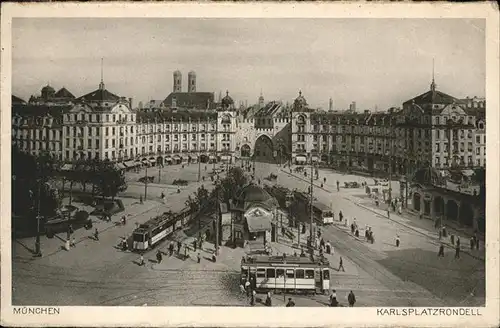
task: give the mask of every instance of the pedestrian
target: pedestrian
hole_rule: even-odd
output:
[[[177,253],[179,254],[181,249],[182,243],[179,241],[177,241]]]
[[[341,190],[339,188],[339,181],[338,180],[336,181],[337,191]]]
[[[197,258],[197,263],[200,263],[201,261],[201,256],[199,252],[198,251]]]
[[[162,259],[162,254],[160,250],[158,250],[156,254],[157,262],[159,264],[161,263]]]
[[[470,249],[473,250],[476,243],[475,239],[473,238],[475,237],[471,237],[470,240]]]
[[[369,238],[369,233],[368,226],[366,226],[365,229],[365,238],[368,242]]]
[[[76,247],[76,241],[74,236],[71,240],[70,247]]]
[[[399,247],[400,245],[400,238],[398,234],[396,237],[396,247]]]
[[[140,197],[140,204],[143,204],[143,199],[141,194]]]
[[[245,294],[246,290],[245,292],[245,288],[243,284],[240,284],[240,290],[241,294]]]
[[[325,246],[325,242],[323,238],[321,238],[320,243],[320,247],[323,248]]]
[[[324,177],[323,181],[326,185],[326,177]]]
[[[332,254],[332,250],[331,245],[329,241],[327,241],[326,244],[326,253],[328,254]]]
[[[193,245],[194,251],[197,251],[197,241],[196,237],[193,241]]]
[[[439,257],[444,257],[444,245],[441,243],[439,247],[438,256]]]
[[[70,239],[67,239],[65,242],[65,247],[66,251],[69,251],[71,246],[70,243]]]
[[[266,297],[265,304],[265,305],[270,307],[271,305],[272,307],[272,301],[271,294],[272,293],[268,292]]]
[[[330,307],[337,307],[339,303],[338,304],[337,296],[335,288],[333,291],[332,289],[332,292],[330,296]]]
[[[339,213],[339,221],[342,222],[343,218],[343,214],[341,210]]]
[[[457,244],[455,248],[455,259],[459,259],[460,257],[460,246]]]
[[[359,231],[357,228],[355,231],[355,237],[358,238],[359,238]]]
[[[456,244],[459,248],[461,243],[460,241],[460,237],[457,236]]]
[[[169,245],[169,253],[171,257],[173,255],[174,247],[173,241],[171,241]]]
[[[439,240],[441,240],[442,236],[442,232],[443,231],[439,230]]]
[[[456,235],[452,234],[450,236],[450,241],[453,246],[455,243],[455,236]]]
[[[350,307],[353,307],[356,301],[355,295],[354,294],[351,290],[348,296],[348,302]]]
[[[398,207],[398,214],[401,215],[402,213],[402,207],[401,203]]]
[[[256,295],[256,291],[254,290],[252,290],[251,297],[251,306],[254,306],[255,304]]]
[[[447,230],[445,226],[443,226],[442,231],[443,237],[446,238],[447,236]],[[458,241],[459,237],[458,239],[457,237],[457,243]]]
[[[343,260],[341,256],[339,262],[339,267],[337,271],[340,271],[342,268],[342,272],[346,272],[345,271],[343,264]]]
[[[97,241],[99,241],[99,234],[97,229],[96,227],[94,234],[94,239]]]
[[[289,298],[288,300],[288,304],[287,302],[286,307],[295,307],[295,304],[293,300],[291,299],[293,298]]]
[[[245,283],[245,288],[247,296],[248,297],[250,296],[251,290],[250,286],[250,282],[247,280]]]
[[[355,231],[355,227],[353,222],[351,225],[351,232],[353,235]]]
[[[145,264],[144,258],[142,253],[140,256],[139,264],[140,266],[144,266]]]
[[[71,224],[70,223],[68,230],[69,230],[69,234],[73,234],[74,232],[74,230]]]

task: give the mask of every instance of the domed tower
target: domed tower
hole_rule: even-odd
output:
[[[259,97],[258,102],[259,109],[263,108],[264,106],[264,98],[262,94],[262,89]]]
[[[173,81],[174,79],[173,88],[173,92],[182,92],[182,73],[178,70],[173,73]]]
[[[294,100],[294,104],[293,107],[294,111],[301,111],[307,107],[307,103],[306,99],[302,96],[302,92],[300,90],[299,92],[299,96]]]
[[[55,90],[49,85],[48,85],[44,87],[43,87],[41,91],[41,95],[42,99],[47,100],[53,98],[54,94],[55,94]]]
[[[232,98],[228,95],[228,91],[226,91],[226,95],[221,101],[221,105],[223,110],[230,110],[234,109],[234,102]]]
[[[194,71],[190,71],[188,74],[188,92],[196,92],[196,74]]]

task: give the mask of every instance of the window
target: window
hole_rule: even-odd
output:
[[[476,149],[476,155],[480,155],[480,149],[478,146]]]
[[[257,270],[256,277],[259,278],[265,278],[266,276],[266,269],[264,268],[258,268]]]
[[[476,136],[476,143],[481,143],[480,136]]]
[[[99,148],[100,140],[98,139],[96,139],[96,147],[94,148],[98,149]]]
[[[109,114],[106,114],[106,122],[109,122]],[[107,157],[107,156],[106,155],[106,157]]]
[[[92,139],[88,139],[88,143],[87,147],[89,147],[89,148],[93,146],[91,146],[92,144]]]
[[[305,275],[304,272],[304,270],[302,269],[296,269],[295,275],[296,273],[296,279],[303,279]]]
[[[276,277],[279,278],[284,278],[284,269],[276,269]]]
[[[109,139],[106,139],[105,142],[105,148],[109,148]]]
[[[328,280],[329,282],[330,278],[330,271],[327,269],[326,268],[323,272],[323,278],[324,280]]]
[[[108,136],[109,134],[109,127],[106,127],[105,130],[105,136]]]
[[[314,279],[314,270],[305,270],[305,279]]]
[[[112,129],[112,135],[114,136],[116,132],[116,130],[114,126]]]
[[[286,278],[289,279],[294,279],[295,277],[295,270],[293,269],[287,269],[286,272]]]
[[[440,152],[440,144],[438,143],[435,144],[436,148],[436,152]]]

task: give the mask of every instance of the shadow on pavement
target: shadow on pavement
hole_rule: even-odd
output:
[[[23,243],[16,239],[15,242],[17,243],[27,250],[32,254],[35,254],[35,250],[27,246]]]
[[[454,259],[454,252],[450,251],[446,252],[444,258],[437,258],[437,252],[413,248],[415,249],[396,250],[387,252],[388,257],[377,261],[379,263],[404,281],[412,282],[426,289],[437,297],[443,300],[447,306],[478,306],[478,298],[484,307],[485,297],[485,266],[484,262],[469,258],[463,257],[460,259]]]

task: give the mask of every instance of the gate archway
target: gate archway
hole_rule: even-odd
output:
[[[414,210],[419,211],[420,211],[421,205],[421,196],[420,194],[415,192],[413,195],[413,204]]]
[[[464,202],[462,202],[460,206],[459,218],[459,222],[460,222],[468,226],[473,226],[473,219],[474,213],[472,208],[468,203]]]
[[[275,162],[273,153],[274,149],[272,141],[267,135],[261,135],[256,141],[255,143],[253,155],[255,161],[262,162],[273,163]]]
[[[457,220],[458,211],[458,207],[457,203],[453,200],[449,200],[446,205],[447,214],[446,212],[447,219],[452,220]]]
[[[240,152],[242,158],[245,157],[250,157],[251,153],[251,149],[249,145],[247,144],[246,144],[242,146]]]
[[[433,203],[434,209],[435,214],[439,216],[443,215],[444,211],[444,201],[442,197],[440,196],[436,196]]]

